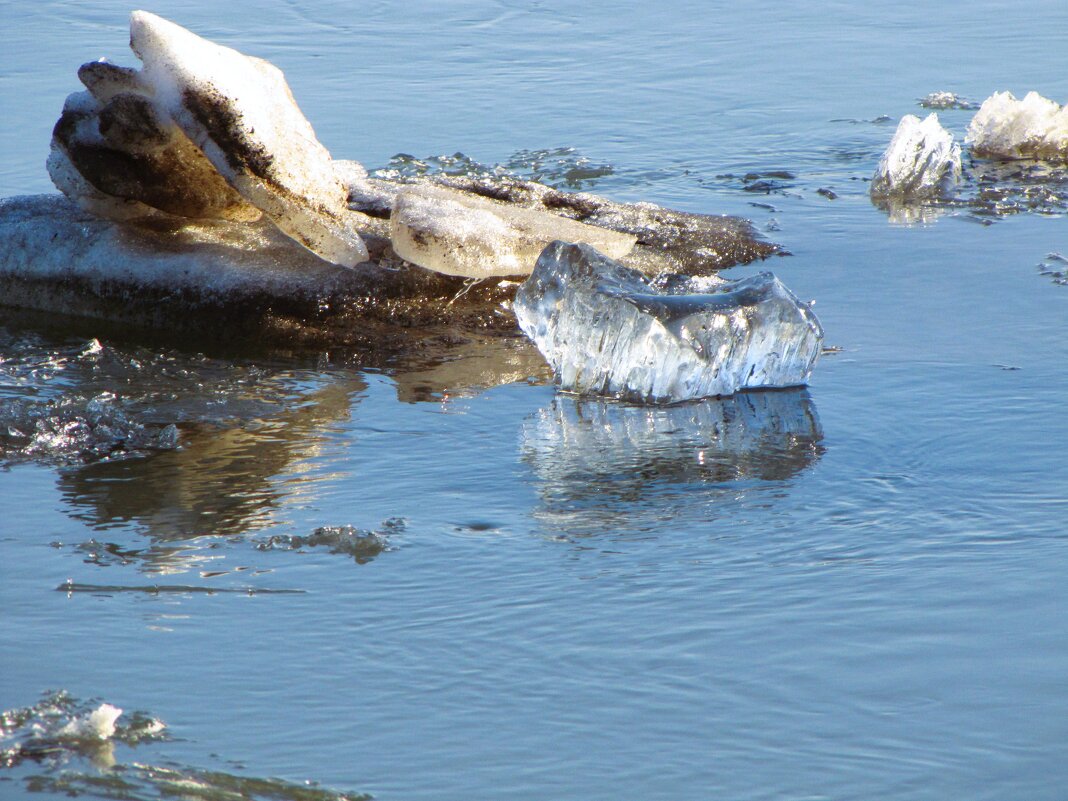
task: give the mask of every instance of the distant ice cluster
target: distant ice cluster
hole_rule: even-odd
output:
[[[966,130],[964,143],[971,158],[962,163],[962,148],[933,112],[924,121],[910,114],[903,117],[873,176],[870,188],[871,199],[890,212],[892,220],[908,222],[923,220],[948,204],[968,208],[977,215],[993,216],[1029,208],[1041,211],[1063,210],[1063,186],[1068,178],[1068,108],[1031,91],[1021,101],[1009,92],[995,92],[979,106],[950,92],[935,92],[920,100],[921,107],[942,110],[977,110]]]

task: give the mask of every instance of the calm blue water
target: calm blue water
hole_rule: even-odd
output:
[[[377,799],[1060,799],[1068,782],[1068,437],[1065,421],[1068,291],[1035,267],[1068,244],[1063,218],[1022,212],[983,226],[964,210],[917,226],[892,225],[867,199],[867,182],[898,118],[936,89],[981,100],[997,89],[1068,99],[1064,3],[904,3],[866,8],[847,2],[633,5],[547,2],[235,3],[159,2],[147,8],[283,67],[302,107],[333,154],[382,168],[397,152],[423,157],[460,152],[491,165],[524,150],[567,147],[614,170],[589,188],[616,198],[747,216],[794,255],[767,263],[800,297],[813,299],[835,353],[823,358],[808,389],[655,410],[579,401],[554,394],[535,350],[520,343],[476,343],[383,371],[325,355],[320,361],[190,352],[101,335],[104,356],[88,354],[93,326],[44,328],[0,315],[0,401],[88,398],[107,390],[129,399],[129,414],[153,431],[177,422],[183,447],[151,456],[86,464],[47,452],[0,467],[0,706],[27,707],[54,688],[163,719],[172,739],[115,750],[118,764],[171,765],[372,793]],[[10,2],[0,8],[6,43],[0,65],[0,196],[52,190],[43,166],[50,130],[80,62],[106,55],[128,64],[125,5]],[[367,562],[321,547],[268,549],[269,539],[343,525],[378,531],[390,547]],[[66,797],[58,790],[34,793],[30,776],[112,775],[75,757],[0,771],[0,797]],[[771,194],[745,192],[743,174],[789,170]],[[971,112],[945,111],[940,119],[960,136]],[[66,580],[105,589],[57,592]]]

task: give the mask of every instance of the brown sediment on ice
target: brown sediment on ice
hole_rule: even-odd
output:
[[[700,275],[784,253],[781,247],[760,237],[749,221],[738,217],[692,213],[665,208],[651,203],[621,203],[593,194],[567,192],[534,182],[511,177],[461,176],[438,175],[418,180],[520,207],[548,212],[564,218],[634,236],[637,242],[630,253],[620,259],[621,263],[650,274],[664,271]],[[410,184],[372,179],[350,187],[349,207],[371,216],[389,218],[395,196]]]
[[[389,222],[378,213],[361,233],[368,246],[369,260],[349,270],[327,262],[300,246],[266,220],[248,223],[213,220],[152,219],[124,222],[95,218],[59,194],[0,199],[0,305],[100,320],[204,340],[231,341],[235,339],[291,348],[349,347],[383,352],[408,350],[430,340],[442,341],[471,334],[514,335],[518,329],[511,307],[516,281],[491,277],[476,283],[426,270],[399,259],[389,243]],[[744,219],[684,214],[646,204],[618,204],[590,195],[570,195],[531,182],[501,180],[497,188],[487,181],[438,180],[442,184],[530,207],[537,203],[614,230],[645,229],[633,254],[649,272],[682,266],[695,273],[744,263],[779,252],[778,246],[762,240]],[[382,205],[403,185],[375,181]]]

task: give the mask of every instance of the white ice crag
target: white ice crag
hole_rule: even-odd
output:
[[[48,170],[57,186],[91,213],[119,220],[168,214],[183,217],[254,221],[262,211],[279,229],[330,263],[351,267],[369,258],[361,233],[369,218],[348,208],[348,181],[359,177],[358,164],[336,165],[295,103],[282,72],[267,62],[212,43],[153,14],[136,10],[131,16],[131,47],[144,64],[140,72],[103,62],[84,65],[78,74],[90,92],[70,96],[55,130]]]
[[[581,394],[602,395],[640,402],[674,402],[712,396],[726,396],[747,388],[805,385],[821,349],[823,331],[811,308],[801,303],[770,273],[711,286],[711,290],[693,293],[685,280],[670,290],[659,289],[643,274],[620,265],[587,245],[554,242],[542,253],[530,278],[519,289],[513,306],[521,328],[535,342],[552,367],[562,389]]]
[[[116,732],[116,722],[122,714],[123,710],[105,702],[89,713],[72,719],[57,732],[60,737],[66,737],[105,740],[109,740]]]
[[[975,154],[980,156],[1000,158],[1068,159],[1068,108],[1031,91],[1021,100],[1017,100],[1011,92],[997,92],[985,100],[968,127],[966,139]]]
[[[960,180],[962,171],[960,146],[952,140],[954,136],[940,125],[937,114],[932,113],[922,121],[914,115],[907,115],[902,118],[888,147],[881,159],[871,183],[870,194],[877,198],[923,198],[936,197],[944,193]]]
[[[552,240],[564,240],[589,244],[613,258],[621,258],[631,251],[637,240],[633,235],[589,225],[544,211],[507,204],[450,189],[422,184],[403,189],[394,199],[391,216],[391,237],[394,251],[407,261],[441,273],[476,278],[529,274],[542,251]]]

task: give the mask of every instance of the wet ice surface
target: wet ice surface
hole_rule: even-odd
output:
[[[962,203],[929,203],[930,221],[894,226],[870,202],[869,181],[900,117],[937,88],[979,101],[999,87],[1068,99],[1059,38],[1068,23],[1062,2],[1007,16],[999,3],[862,5],[692,4],[676,15],[655,6],[447,3],[405,5],[284,4],[265,0],[220,19],[218,4],[160,8],[221,42],[279,63],[322,140],[335,154],[381,167],[396,153],[465,154],[486,165],[507,164],[517,151],[569,146],[609,171],[580,187],[616,199],[745,216],[794,255],[724,273],[731,279],[770,269],[816,310],[837,353],[823,355],[808,389],[646,409],[556,394],[539,353],[521,342],[455,343],[424,359],[370,364],[212,351],[132,342],[183,361],[209,385],[254,366],[259,388],[278,387],[278,399],[240,413],[232,396],[215,424],[179,425],[180,448],[81,463],[18,458],[1,471],[0,665],[6,708],[32,706],[47,687],[65,687],[87,704],[146,710],[167,724],[171,740],[115,749],[121,777],[132,782],[139,765],[251,783],[267,777],[400,799],[837,798],[1058,800],[1068,779],[1062,745],[1068,740],[1065,513],[1065,287],[1058,285],[1064,208],[1050,164],[975,162],[991,180],[961,185]],[[0,152],[0,194],[52,191],[42,165],[59,102],[77,87],[70,65],[126,50],[125,5],[40,3],[5,8],[12,73],[0,86],[12,137]],[[115,775],[79,762],[65,775],[30,762],[0,773],[0,797],[39,799],[102,798]],[[374,532],[395,516],[406,520],[393,548],[362,564],[327,545],[259,551],[256,541],[308,537],[324,526]],[[94,338],[117,350],[132,345],[92,326],[68,340],[24,325],[45,341],[24,348],[78,353]],[[961,142],[974,110],[946,109],[938,119]],[[763,412],[754,404],[766,396],[784,402]]]
[[[730,395],[742,389],[800,386],[806,383],[820,352],[823,331],[813,312],[794,297],[770,272],[737,281],[682,279],[663,286],[584,245],[555,242],[544,250],[531,277],[518,289],[514,307],[520,327],[535,342],[553,368],[560,387],[566,391],[647,403],[686,401],[704,397]]]

